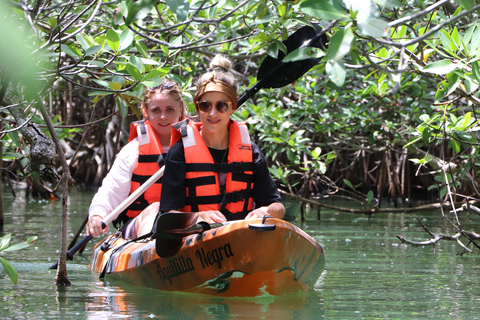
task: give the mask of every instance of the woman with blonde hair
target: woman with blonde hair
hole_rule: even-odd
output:
[[[165,171],[160,208],[160,212],[198,212],[201,220],[211,223],[229,220],[249,219],[267,216],[282,218],[285,211],[278,191],[270,174],[264,157],[256,144],[251,141],[246,124],[234,121],[229,118],[237,108],[237,97],[235,79],[230,70],[233,64],[226,58],[218,54],[210,63],[210,69],[198,79],[194,101],[200,122],[196,122],[188,119],[174,125],[175,131],[172,132],[172,144],[165,161]]]
[[[129,143],[123,147],[117,156],[113,165],[93,199],[89,211],[89,220],[87,226],[87,234],[95,237],[108,231],[108,226],[102,229],[102,220],[117,207],[132,193],[163,166],[163,159],[170,147],[171,133],[171,125],[183,119],[185,108],[181,90],[175,82],[165,79],[158,87],[146,89],[141,106],[144,119],[131,124]],[[115,226],[121,230],[125,239],[133,239],[151,231],[155,217],[158,211],[162,184],[161,179],[148,189],[113,222]]]

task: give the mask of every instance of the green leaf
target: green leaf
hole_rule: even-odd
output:
[[[452,53],[452,54],[457,50],[458,46],[454,39],[453,38],[447,31],[442,29],[439,35],[440,39],[442,44],[448,52]]]
[[[450,140],[450,144],[452,147],[453,151],[455,151],[455,153],[460,153],[461,147],[460,142],[459,142],[456,140]]]
[[[94,55],[102,49],[103,48],[99,45],[95,45],[90,47],[86,50],[85,56],[86,55],[87,56]],[[104,64],[102,62],[102,68]]]
[[[453,27],[455,28],[453,29],[451,35],[452,39],[455,43],[455,44],[457,48],[460,43],[460,37],[457,27]]]
[[[134,65],[137,70],[141,73],[143,72],[143,64],[142,60],[133,55],[131,55],[129,59],[129,62],[133,65]]]
[[[411,139],[408,143],[403,146],[403,148],[407,148],[408,146],[412,145],[421,140],[421,138],[419,137],[413,137],[415,138],[411,138]]]
[[[471,112],[467,112],[464,117],[463,120],[462,130],[466,130],[466,129],[470,124],[471,120],[471,116],[472,116]]]
[[[461,5],[464,9],[468,11],[472,10],[472,9],[474,5],[474,0],[456,0],[454,1]]]
[[[171,71],[171,68],[169,67],[164,67],[162,68],[158,68],[151,71],[147,74],[145,76],[143,79],[143,81],[150,80],[154,79],[152,80],[158,79],[160,82],[157,84],[160,84],[163,78]]]
[[[95,42],[103,48],[105,47],[106,38],[106,34],[102,34],[96,37],[95,38]]]
[[[7,274],[11,280],[15,285],[18,283],[18,276],[17,272],[9,262],[5,259],[1,257],[0,256],[0,261]]]
[[[321,49],[317,48],[305,47],[304,48],[300,48],[293,51],[283,58],[282,62],[289,62],[308,59],[313,58],[320,58],[324,56],[325,56],[325,52]]]
[[[320,147],[316,147],[312,152],[312,155],[314,159],[316,159],[320,156],[322,151]]]
[[[373,200],[374,196],[374,194],[372,190],[369,190],[367,194],[367,202],[369,203]]]
[[[178,22],[182,22],[186,20],[188,16],[188,12],[190,9],[190,4],[188,0],[166,0],[166,3],[175,14],[176,14]]]
[[[137,67],[132,64],[133,63],[129,63],[126,65],[126,69],[129,74],[137,81],[141,81],[142,79],[142,74],[138,71]]]
[[[87,51],[90,47],[90,45],[80,33],[79,32],[76,36],[76,38],[79,44],[82,46],[83,50]]]
[[[331,60],[338,61],[340,60],[349,53],[354,37],[353,33],[348,26],[338,30],[332,37],[329,45],[327,51],[327,60]]]
[[[321,174],[325,174],[327,170],[327,167],[324,162],[320,161],[317,161],[316,166],[317,164],[318,170],[319,170]]]
[[[444,198],[448,192],[447,187],[442,187],[440,190],[440,198]]]
[[[373,17],[369,17],[367,18],[357,22],[358,27],[360,31],[363,35],[377,37],[384,37],[388,36],[389,27],[387,22],[384,20],[379,18]]]
[[[109,82],[102,80],[93,79],[92,81],[93,81],[98,84],[106,88],[109,88],[110,87]]]
[[[65,52],[68,55],[74,58],[80,58],[82,55],[81,51],[73,44],[67,46],[63,44],[61,44],[61,51]]]
[[[94,65],[100,68],[104,68],[105,64],[103,62],[94,60],[84,60],[84,62],[89,64]]]
[[[260,33],[253,37],[253,40],[256,42],[269,42],[270,40],[267,34],[263,32]]]
[[[135,45],[139,53],[143,55],[144,57],[149,58],[150,58],[149,50],[145,43],[138,41],[137,42],[136,40]]]
[[[278,58],[279,49],[278,47],[278,43],[274,41],[267,47],[267,54],[273,58],[276,59]]]
[[[34,35],[32,31],[36,27],[27,23],[25,17],[26,13],[21,10],[21,14],[22,18],[13,17],[12,4],[18,4],[18,2],[0,1],[0,11],[2,14],[2,19],[0,19],[0,42],[1,46],[0,61],[0,67],[2,70],[2,82],[6,73],[13,80],[19,82],[25,90],[26,100],[36,98],[38,90],[39,69],[42,61],[46,60],[39,52],[32,54],[33,49],[40,47],[38,41],[43,35]],[[21,5],[30,6],[23,2]],[[32,21],[35,25],[38,21]]]
[[[36,236],[32,236],[30,237],[25,241],[30,245],[32,244],[39,238]]]
[[[346,70],[343,61],[338,62],[336,61],[328,61],[326,65],[325,72],[329,75],[329,79],[336,85],[339,87],[341,87],[344,85],[346,77]]]
[[[121,114],[123,118],[124,117],[128,116],[128,106],[126,102],[119,96],[117,96],[116,101],[117,101],[117,105],[120,111],[120,115]]]
[[[129,28],[125,28],[121,34],[119,40],[120,42],[119,51],[122,51],[130,47],[133,41],[134,37],[134,33]]]
[[[472,71],[473,75],[477,81],[478,84],[480,84],[480,72],[479,65],[478,61],[473,61],[471,65],[472,67]]]
[[[49,17],[48,19],[48,23],[52,28],[56,27],[57,23],[57,19],[53,17]]]
[[[348,18],[348,16],[338,1],[334,0],[303,0],[300,4],[300,11],[301,11],[313,17],[316,17],[320,19],[330,20],[343,19]]]
[[[118,52],[120,45],[120,39],[118,35],[113,29],[109,29],[106,35],[107,43],[111,49],[115,52]]]
[[[159,64],[159,62],[155,60],[146,58],[140,57],[141,62],[142,60],[143,65],[150,66],[158,66]]]
[[[2,251],[6,252],[9,251],[14,251],[22,249],[30,246],[31,244],[26,241],[24,242],[18,243],[11,246]]]
[[[431,131],[429,127],[427,127],[423,130],[422,134],[422,138],[425,143],[428,144],[430,140],[431,135]]]
[[[142,0],[134,2],[133,0],[127,0],[127,10],[125,18],[125,24],[129,25],[134,22],[142,19],[147,16],[150,11],[156,6],[157,0]]]
[[[372,1],[382,7],[389,8],[400,8],[402,5],[403,4],[399,1],[395,0],[374,0]]]
[[[423,68],[423,71],[426,72],[436,74],[446,74],[454,70],[463,68],[463,63],[454,63],[451,61],[446,59],[444,60],[437,61],[435,62],[430,64]]]
[[[2,237],[0,239],[0,251],[4,251],[2,250],[7,247],[11,239],[11,233],[9,233]]]
[[[454,92],[459,86],[461,84],[461,80],[458,74],[453,73],[449,73],[447,76],[447,78],[449,82],[449,84],[446,90],[445,96],[447,96]]]
[[[349,187],[354,190],[354,188],[352,184],[349,180],[345,179],[343,179],[343,182]]]
[[[120,89],[121,91],[122,85],[120,83],[116,82],[111,82],[110,84],[109,82],[109,87],[113,90],[119,91]]]

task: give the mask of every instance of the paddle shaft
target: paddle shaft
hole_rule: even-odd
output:
[[[228,221],[226,222],[215,223],[209,224],[205,223],[198,223],[191,226],[185,229],[178,229],[162,230],[162,233],[164,233],[166,237],[179,238],[183,238],[190,235],[194,234],[198,234],[210,229],[212,229],[224,226],[232,223],[237,221]],[[204,226],[208,225],[208,227]]]
[[[120,213],[122,212],[129,206],[142,194],[159,179],[163,176],[164,170],[164,166],[163,166],[144,183],[128,197],[115,209],[108,215],[102,220],[102,229],[106,228],[107,225],[117,218]],[[73,255],[86,245],[93,237],[90,234],[89,236],[85,236],[82,240],[66,252],[67,259],[73,260]],[[56,269],[58,266],[58,261],[52,265],[49,269]]]

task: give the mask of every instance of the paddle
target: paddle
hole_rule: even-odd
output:
[[[282,61],[285,56],[284,52],[280,51],[277,58],[267,56],[261,64],[257,74],[257,83],[249,89],[247,89],[245,94],[238,99],[238,106],[240,106],[255,94],[262,88],[277,88],[285,86],[297,80],[320,61],[320,59],[312,58],[288,62]],[[283,43],[287,49],[287,54],[292,52],[300,48],[310,47],[319,48],[325,50],[328,39],[325,34],[322,34],[322,28],[314,23],[314,27],[306,26],[299,29],[290,36]]]
[[[195,224],[199,213],[183,212],[173,212],[160,214],[156,222],[157,227],[156,232],[156,251],[160,258],[168,258],[176,255],[180,250],[183,244],[183,239],[188,236],[194,234],[202,234],[204,231],[224,226],[238,221],[230,221],[222,223],[217,223],[209,224],[203,221]],[[275,229],[275,225],[263,224],[249,224],[249,228],[260,231],[270,231]],[[263,223],[266,218],[265,216]]]
[[[164,170],[164,166],[163,166],[144,183],[127,198],[102,221],[102,228],[104,228],[110,223],[117,218],[120,213],[122,212],[129,206],[143,193],[159,179],[163,176]],[[86,245],[93,237],[91,236],[86,236],[79,242],[69,250],[68,250],[66,254],[68,260],[73,260],[73,255]],[[58,266],[58,261],[52,265],[49,269],[56,269]]]

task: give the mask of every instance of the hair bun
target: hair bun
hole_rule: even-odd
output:
[[[219,54],[217,54],[212,60],[210,63],[210,69],[213,71],[221,71],[225,73],[228,73],[232,67],[232,65],[231,61],[227,58]]]
[[[210,68],[206,71],[211,72],[216,71],[220,71],[224,73],[228,73],[230,71],[222,67],[218,66],[214,66],[213,68]]]

